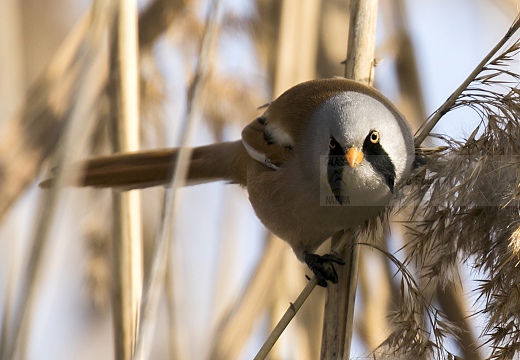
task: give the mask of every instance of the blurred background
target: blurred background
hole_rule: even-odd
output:
[[[38,257],[27,329],[23,332],[17,358],[34,359],[114,359],[111,300],[113,292],[111,250],[112,232],[111,191],[67,188],[61,192],[48,241],[42,246],[35,240],[36,218],[46,209],[38,183],[48,174],[64,120],[73,112],[71,108],[79,93],[78,78],[93,92],[88,111],[94,119],[87,154],[109,153],[107,95],[98,89],[109,75],[105,69],[80,77],[88,47],[82,41],[86,32],[81,26],[92,4],[88,0],[1,0],[0,5],[0,182],[0,300],[2,327],[0,352],[5,356],[5,345],[12,341],[13,324],[32,259]],[[175,223],[165,284],[149,350],[152,359],[251,359],[278,319],[305,284],[306,266],[297,262],[289,248],[281,240],[272,239],[254,215],[245,191],[236,186],[217,183],[186,187],[179,192],[180,206]],[[239,138],[242,127],[262,113],[257,109],[291,86],[305,80],[343,75],[348,35],[349,7],[348,0],[221,0],[219,11],[219,33],[211,49],[209,65],[196,108],[201,122],[190,142],[192,146]],[[375,86],[394,102],[415,129],[452,93],[504,34],[517,15],[519,0],[419,0],[380,1],[377,28]],[[139,1],[141,148],[169,147],[178,145],[187,108],[187,91],[192,83],[209,4],[203,0]],[[365,358],[384,340],[391,330],[387,315],[397,303],[393,299],[399,285],[394,276],[396,269],[377,253],[363,250],[356,310],[353,358]],[[435,304],[465,329],[460,341],[447,344],[451,351],[465,359],[481,359],[490,353],[479,337],[484,321],[477,314],[479,306],[472,291],[476,286],[470,265],[461,264],[461,283],[435,295]],[[318,359],[319,355],[324,289],[316,289],[273,351],[271,359]],[[145,274],[146,278],[161,216],[162,188],[141,191]],[[470,111],[460,110],[445,116],[435,131],[459,138],[468,137],[480,119]],[[403,246],[399,226],[394,226],[385,246],[392,252]]]

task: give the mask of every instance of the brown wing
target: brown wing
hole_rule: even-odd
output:
[[[245,148],[249,155],[255,160],[273,169],[277,169],[292,157],[292,149],[288,146],[281,146],[271,141],[269,135],[266,131],[266,123],[264,119],[258,118],[245,127],[242,132],[242,140]]]

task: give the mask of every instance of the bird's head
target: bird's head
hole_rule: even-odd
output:
[[[396,185],[410,174],[415,156],[412,132],[409,125],[389,101],[375,93],[377,97],[370,93],[355,91],[344,91],[324,100],[316,110],[309,123],[308,130],[302,142],[302,156],[299,161],[309,161],[306,166],[315,171],[316,163],[320,164],[320,179],[326,178],[328,186],[334,195],[339,198],[346,196],[368,196],[374,200],[380,195],[385,198],[394,192]],[[349,195],[348,192],[357,192]]]

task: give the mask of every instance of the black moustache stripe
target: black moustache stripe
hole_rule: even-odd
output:
[[[370,140],[371,132],[364,140],[363,148],[363,152],[366,160],[371,164],[373,168],[383,176],[387,185],[393,194],[394,189],[396,174],[395,166],[390,158],[388,154],[384,149],[379,142],[373,144]]]
[[[329,152],[327,166],[327,180],[330,188],[336,200],[339,204],[343,204],[343,171],[345,166],[347,162],[345,156],[345,151],[341,146],[335,139],[331,137],[330,142],[332,146],[329,148]]]

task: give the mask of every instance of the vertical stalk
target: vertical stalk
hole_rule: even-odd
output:
[[[142,283],[142,256],[140,195],[137,191],[121,192],[113,191],[114,217],[114,284],[113,309],[116,359],[130,359],[133,354],[138,323]],[[139,101],[137,31],[137,3],[132,1],[118,0],[111,46],[111,71],[113,75],[110,87],[112,98],[112,117],[113,131],[112,135],[115,152],[124,152],[138,150],[139,142]]]
[[[201,117],[196,107],[199,103],[203,85],[208,73],[212,58],[211,53],[219,33],[220,21],[220,0],[210,0],[209,11],[203,35],[193,78],[187,92],[187,107],[180,131],[181,135],[179,151],[169,184],[165,191],[161,224],[154,246],[150,271],[144,285],[141,309],[142,318],[140,323],[134,359],[138,360],[149,358],[146,347],[153,332],[154,322],[158,309],[160,297],[169,265],[174,261],[178,267],[182,270],[182,255],[177,244],[170,245],[174,228],[175,216],[180,206],[180,201],[176,195],[176,190],[184,184],[188,171],[189,160],[191,156],[191,149],[188,145],[199,125]],[[177,271],[172,273],[174,307],[171,311],[179,311],[180,299],[183,295],[183,286],[180,284],[182,280]],[[180,343],[179,339],[184,333],[183,329],[178,330],[179,324],[170,324],[170,331],[178,342],[171,347],[179,349],[183,352],[186,347],[184,343]]]
[[[374,63],[375,35],[378,4],[378,0],[350,0],[350,21],[347,52],[347,57],[345,67],[345,77],[368,84],[372,84]]]
[[[321,359],[346,359],[350,358],[351,341],[354,324],[354,310],[359,264],[359,246],[354,243],[358,240],[353,238],[348,243],[353,245],[345,248],[341,255],[346,261],[345,267],[341,267],[339,276],[340,282],[335,286],[328,287],[327,299],[325,307],[325,318],[323,331]],[[368,84],[372,83],[374,62],[375,34],[378,0],[350,0],[350,19],[345,77]],[[338,234],[334,237],[332,243],[333,247],[345,237],[352,237],[351,233],[347,231],[344,235]]]

